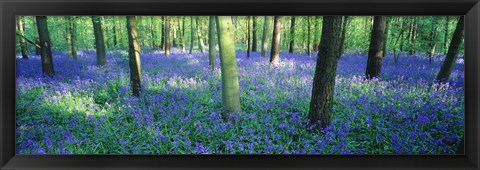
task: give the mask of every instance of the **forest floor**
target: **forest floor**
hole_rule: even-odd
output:
[[[312,133],[306,126],[316,58],[316,53],[309,56],[303,53],[281,53],[281,63],[276,66],[268,65],[269,57],[262,57],[254,51],[247,60],[245,52],[237,51],[242,113],[237,114],[230,122],[222,120],[221,77],[218,56],[216,67],[212,72],[208,63],[208,53],[174,53],[168,57],[159,51],[141,54],[143,91],[140,97],[132,97],[129,82],[128,52],[124,50],[108,51],[107,57],[108,65],[101,67],[96,66],[96,57],[94,51],[79,51],[79,59],[75,61],[63,52],[54,52],[55,78],[42,77],[40,56],[31,55],[29,60],[17,59],[16,118],[17,154],[251,154],[436,154],[455,153],[456,146],[464,132],[464,64],[458,59],[448,83],[440,85],[433,83],[445,56],[436,57],[430,65],[426,56],[400,56],[396,65],[392,56],[386,56],[383,61],[382,74],[379,79],[365,80],[364,76],[367,58],[365,54],[343,55],[338,64],[334,101],[333,122],[323,133]]]

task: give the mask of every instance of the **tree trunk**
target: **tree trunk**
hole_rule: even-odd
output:
[[[24,59],[26,59],[30,58],[28,56],[27,44],[25,39],[23,38],[18,38],[18,39],[20,43],[21,52],[23,60]],[[25,36],[24,31],[24,27],[23,18],[22,16],[18,16],[17,21],[17,31],[23,36]]]
[[[130,81],[132,89],[133,95],[138,97],[142,90],[141,66],[140,57],[140,47],[137,38],[137,32],[136,17],[134,16],[127,16],[127,30],[128,34],[129,52],[129,57],[130,77]]]
[[[310,125],[317,126],[318,120],[322,129],[330,125],[333,106],[335,81],[337,65],[339,59],[341,55],[340,53],[341,47],[341,36],[342,16],[323,16],[322,34],[320,42],[318,55],[313,82],[312,94],[309,109],[308,118],[310,121]]]
[[[460,16],[460,17],[457,23],[456,28],[449,46],[447,55],[442,66],[440,71],[437,76],[436,80],[440,82],[446,82],[449,78],[450,75],[452,71],[457,57],[461,47],[463,37],[464,25],[464,16]]]
[[[151,21],[150,25],[151,41],[151,46],[155,48],[157,46],[156,41],[155,33],[154,20],[154,16],[151,16],[150,19],[150,23]]]
[[[202,34],[201,29],[200,18],[197,18],[196,21],[196,26],[198,42],[199,42],[198,45],[201,52],[202,53],[204,53],[204,43]]]
[[[261,54],[262,56],[266,56],[266,54],[268,46],[267,40],[269,28],[271,24],[269,23],[271,23],[271,19],[267,16],[265,16],[264,21],[265,19],[264,24],[264,26],[262,38],[262,50]]]
[[[296,17],[294,16],[291,17],[290,33],[290,40],[289,49],[289,53],[293,53],[294,51],[295,42],[294,44],[295,37],[295,21]]]
[[[36,47],[38,46],[35,47],[36,51],[36,55],[41,55],[42,51],[41,52],[41,47]],[[40,44],[40,40],[38,37],[35,42],[35,44]]]
[[[274,19],[274,27],[272,39],[271,53],[270,56],[270,64],[278,64],[280,59],[279,55],[280,49],[280,43],[282,24],[282,16],[275,16]]]
[[[319,39],[320,34],[319,23],[319,16],[315,16],[314,21],[315,22],[314,29],[314,35],[313,46],[313,50],[314,52],[318,52],[319,41],[320,37]]]
[[[162,16],[162,20],[161,29],[162,30],[161,41],[160,46],[161,50],[165,50],[165,26],[166,28],[165,24],[166,24],[165,20],[165,16]]]
[[[342,22],[342,26],[341,39],[341,51],[340,49],[341,55],[343,55],[345,49],[346,35],[347,31],[348,33],[348,22],[349,16],[344,16],[344,18]]]
[[[432,29],[428,36],[428,45],[430,48],[430,49],[427,53],[427,54],[429,58],[429,63],[431,64],[434,56],[436,47],[436,43],[438,28],[437,23],[433,23],[432,25]]]
[[[220,58],[222,85],[222,101],[224,108],[224,118],[230,118],[230,113],[241,112],[239,92],[239,86],[237,66],[236,56],[235,51],[235,44],[233,36],[234,30],[232,23],[232,20],[230,16],[217,16],[217,27],[218,41],[220,49]]]
[[[71,49],[71,54],[74,60],[76,60],[78,59],[77,50],[77,45],[76,30],[76,26],[75,19],[72,17],[68,17],[68,19],[70,26],[70,30],[69,28],[70,33]]]
[[[387,55],[388,51],[387,46],[388,41],[389,27],[390,19],[391,21],[390,17],[386,17],[386,25],[384,38],[383,42],[384,40],[383,47],[383,52],[382,57],[386,57],[384,56]]]
[[[65,16],[64,17],[65,24],[64,22],[65,28],[66,32],[65,30],[66,45],[67,53],[69,56],[72,56],[72,52],[71,37],[71,26],[69,17]]]
[[[97,65],[101,66],[106,65],[107,61],[106,59],[106,55],[104,39],[103,33],[101,25],[100,17],[96,16],[92,16],[92,20],[94,29],[95,41],[97,57]]]
[[[374,77],[378,77],[381,71],[382,61],[383,51],[383,47],[386,25],[386,16],[375,16],[374,18],[374,22],[372,30],[369,50],[368,54],[368,58],[366,72],[366,77],[369,79]]]
[[[209,38],[208,37],[209,43],[209,65],[211,66],[211,70],[213,71],[215,67],[216,62],[215,41],[215,18],[214,16],[210,16],[209,19],[209,34],[208,32]]]
[[[37,24],[39,38],[40,40],[41,51],[42,71],[43,75],[50,76],[48,77],[53,77],[54,75],[54,70],[52,56],[50,38],[48,29],[47,20],[46,16],[36,16],[36,20]]]
[[[168,56],[170,55],[170,16],[165,16],[165,34],[164,32],[165,36],[165,55]]]
[[[310,40],[311,34],[311,25],[310,16],[307,16],[307,25],[308,29],[307,38],[307,53],[310,57],[311,53],[311,43],[310,45],[311,39]]]
[[[114,16],[113,21],[114,22],[113,25],[113,30],[112,28],[113,34],[113,44],[114,48],[117,48],[118,44],[117,41],[117,37],[116,33],[117,35],[117,30],[116,26],[117,22],[117,16]]]
[[[449,25],[450,17],[448,16],[446,16],[445,20],[446,20],[444,32],[445,33],[444,36],[444,54],[446,55],[448,52],[448,41]]]
[[[194,25],[192,24],[194,24],[194,20],[193,16],[189,17],[191,18],[191,35],[190,39],[191,37],[190,49],[189,54],[193,54],[194,41],[195,37]]]
[[[250,56],[250,35],[251,31],[250,28],[250,23],[251,17],[249,16],[247,16],[247,29],[246,33],[247,35],[246,39],[247,37],[246,46],[247,58],[251,57]]]
[[[258,28],[256,20],[257,16],[253,16],[253,22],[252,35],[253,33],[252,38],[252,52],[256,52],[257,50],[257,26]]]
[[[182,52],[185,52],[186,48],[185,45],[186,47],[186,41],[185,30],[186,32],[185,23],[185,19],[186,21],[185,17],[182,17]]]
[[[402,38],[403,40],[403,35],[405,31],[403,22],[402,20],[401,28],[400,32],[395,41],[393,45],[394,61],[395,65],[398,61],[396,51],[396,47],[399,40],[400,39]],[[401,45],[404,42],[400,42]],[[400,52],[402,49],[401,47]]]

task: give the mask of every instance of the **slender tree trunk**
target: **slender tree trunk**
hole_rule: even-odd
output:
[[[185,31],[186,31],[185,24],[186,17],[182,17],[182,52],[185,52],[186,50],[186,46],[185,48],[186,44],[186,40]]]
[[[215,18],[214,16],[210,16],[209,19],[209,34],[208,32],[209,38],[208,37],[209,43],[209,65],[211,66],[211,70],[213,71],[215,67],[216,63],[215,40]]]
[[[203,52],[204,54],[204,43],[202,34],[201,29],[200,18],[197,18],[196,21],[197,30],[197,34],[199,48],[202,54]]]
[[[289,53],[293,53],[294,51],[295,42],[294,44],[295,37],[295,23],[296,17],[294,16],[291,17],[290,33],[290,40],[289,49]]]
[[[168,56],[170,55],[170,16],[165,16],[165,34],[164,32],[165,36],[165,55]]]
[[[440,71],[437,76],[436,80],[440,82],[445,82],[448,80],[451,73],[453,69],[455,62],[456,59],[460,50],[462,42],[464,29],[464,16],[460,16],[460,17],[457,23],[456,28],[449,46],[447,55],[442,66]]]
[[[238,78],[237,64],[235,50],[235,44],[233,36],[234,30],[232,23],[232,20],[230,16],[217,16],[217,25],[218,41],[220,49],[220,59],[222,83],[222,101],[224,108],[224,118],[230,118],[232,113],[241,112],[240,101],[239,83]]]
[[[70,32],[69,37],[70,35],[71,55],[72,56],[74,60],[76,60],[78,59],[77,50],[77,45],[76,30],[76,26],[75,19],[72,17],[68,17],[68,22],[70,25],[69,30]]]
[[[96,16],[92,16],[92,20],[94,28],[95,41],[97,57],[97,65],[101,66],[106,65],[107,61],[106,59],[106,55],[104,39],[103,33],[101,25],[100,17]]]
[[[307,53],[310,57],[311,53],[311,43],[310,45],[311,39],[310,40],[311,34],[311,25],[310,16],[307,16],[307,25],[308,29],[307,38]]]
[[[398,61],[398,60],[396,52],[396,47],[399,40],[400,39],[402,38],[403,40],[403,35],[405,31],[403,22],[402,21],[401,28],[400,32],[395,41],[393,45],[394,61],[395,65]],[[401,45],[404,42],[400,42]],[[400,51],[402,50],[401,48]]]
[[[64,18],[63,18],[65,22],[65,32],[66,44],[67,54],[70,56],[72,56],[72,52],[71,37],[71,26],[69,18],[70,17],[64,16]]]
[[[36,46],[35,48],[36,50],[36,55],[41,55],[42,53],[41,48]],[[35,44],[40,44],[40,40],[38,37],[35,41]]]
[[[161,29],[162,30],[161,41],[160,46],[161,50],[165,50],[165,26],[166,28],[165,24],[166,24],[165,20],[165,16],[162,16],[162,20]]]
[[[271,23],[271,19],[267,16],[265,16],[264,21],[265,19],[264,24],[264,26],[262,38],[262,50],[261,54],[262,56],[266,56],[266,54],[268,46],[267,40],[269,28],[271,24],[269,23]]]
[[[127,16],[127,30],[128,34],[129,52],[129,57],[130,77],[130,81],[132,89],[133,95],[138,97],[140,94],[142,90],[141,64],[140,59],[140,47],[138,41],[137,31],[136,18],[135,16]]]
[[[117,36],[117,30],[116,26],[117,22],[117,16],[114,16],[113,19],[113,30],[112,28],[113,34],[113,44],[114,48],[117,48],[118,47]]]
[[[251,16],[247,16],[247,21],[246,19],[247,25],[247,32],[246,30],[247,37],[246,46],[247,58],[251,57],[250,56],[250,34],[251,32],[250,28],[250,24]]]
[[[29,58],[28,55],[27,44],[25,39],[23,38],[18,38],[20,43],[21,52],[22,56],[23,59],[27,59]],[[23,18],[22,16],[18,16],[16,24],[17,24],[17,28],[19,33],[20,34],[25,37],[24,28]]]
[[[274,16],[274,27],[272,39],[271,53],[270,56],[270,64],[278,64],[280,59],[279,53],[280,51],[280,43],[282,24],[282,16]]]
[[[323,16],[322,34],[320,42],[318,55],[313,82],[312,94],[309,109],[308,118],[310,121],[310,125],[317,126],[318,120],[322,129],[330,125],[334,100],[333,96],[334,92],[337,64],[340,57],[341,43],[341,36],[342,16]]]
[[[154,16],[151,16],[150,19],[150,23],[151,21],[150,26],[151,42],[152,47],[156,48],[154,47],[158,46],[156,44],[155,29],[154,24],[155,26],[154,21]]]
[[[313,46],[313,50],[314,52],[318,52],[319,41],[320,37],[319,39],[320,34],[319,21],[319,16],[315,16],[314,20],[315,24],[314,29],[314,35]]]
[[[39,37],[40,41],[41,51],[42,71],[43,75],[50,76],[48,77],[53,77],[54,75],[54,70],[52,56],[50,39],[47,22],[47,17],[45,16],[36,16],[36,19]]]
[[[193,16],[189,17],[191,18],[191,38],[190,49],[189,54],[193,54],[194,41],[195,37],[194,33],[195,33],[194,27],[193,23],[194,25],[194,20]]]
[[[348,33],[348,22],[349,16],[345,16],[342,18],[344,18],[342,22],[342,26],[341,39],[341,51],[340,49],[341,55],[343,55],[345,49],[346,35],[347,31]]]
[[[390,17],[386,17],[386,27],[383,43],[384,41],[383,46],[383,52],[382,57],[386,57],[384,56],[387,55],[388,51],[387,47],[388,41],[389,28],[389,24],[391,19]]]
[[[386,25],[386,16],[375,16],[374,18],[374,22],[371,35],[370,47],[369,48],[368,58],[366,72],[366,77],[369,78],[378,77],[381,71],[382,61],[383,51],[383,47]]]
[[[427,54],[429,58],[429,63],[431,64],[435,53],[436,45],[436,41],[437,37],[438,27],[437,23],[433,23],[432,26],[431,31],[428,36],[428,45],[430,48],[430,49],[427,53]]]
[[[444,54],[446,55],[448,52],[448,41],[449,25],[450,17],[448,16],[446,16],[445,20],[446,20],[444,32],[445,33],[444,36]]]
[[[257,50],[257,30],[258,28],[256,19],[257,21],[257,16],[253,16],[253,22],[252,35],[253,33],[252,38],[252,52],[256,52]]]

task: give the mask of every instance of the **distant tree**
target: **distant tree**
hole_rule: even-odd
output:
[[[237,66],[235,50],[234,33],[234,29],[232,24],[232,20],[230,16],[217,16],[217,29],[220,57],[221,72],[222,84],[222,101],[224,108],[224,117],[229,118],[231,113],[237,112],[241,112],[239,92],[239,86]]]
[[[168,56],[170,55],[170,18],[169,16],[165,16],[165,34],[164,32],[165,36],[165,55]]]
[[[310,16],[307,16],[307,32],[308,30],[307,37],[307,53],[310,57],[311,51],[311,43],[310,45],[311,41],[311,21]]]
[[[22,57],[24,59],[28,59],[28,52],[26,40],[23,38],[24,36],[25,38],[24,27],[23,18],[22,16],[18,16],[16,21],[17,29],[18,33],[22,35],[23,37],[21,37],[18,38],[20,45]]]
[[[182,36],[181,40],[182,44],[182,52],[185,52],[186,48],[185,45],[186,47],[186,43],[185,30],[186,32],[185,24],[186,26],[185,22],[186,20],[185,18],[187,17],[182,17],[182,31],[181,36],[182,34],[181,38]]]
[[[133,93],[133,95],[138,97],[142,90],[141,66],[140,57],[140,46],[138,42],[136,19],[136,17],[134,16],[127,16],[127,29],[128,35],[129,53],[129,57],[130,77],[130,81]]]
[[[198,46],[200,50],[202,54],[203,52],[204,54],[204,45],[205,47],[203,37],[201,29],[202,25],[201,27],[201,18],[199,17],[197,18],[196,19],[196,24],[198,43],[199,41]]]
[[[102,65],[106,65],[107,62],[106,57],[105,45],[103,33],[101,24],[100,17],[98,16],[92,16],[92,20],[94,29],[95,41],[97,57],[97,65],[104,66]]]
[[[427,38],[428,43],[427,43],[430,49],[427,52],[427,54],[429,58],[429,63],[432,63],[432,60],[434,56],[436,48],[436,42],[438,29],[438,25],[439,24],[435,23],[436,20],[432,18],[432,22],[434,22],[434,23],[431,24],[431,29],[430,33],[429,33]]]
[[[396,64],[398,62],[398,58],[396,52],[396,48],[399,41],[399,40],[401,41],[400,44],[403,44],[403,38],[402,38],[405,32],[405,26],[404,28],[405,23],[405,19],[404,21],[401,21],[400,31],[395,41],[394,42],[393,47],[394,63]],[[403,48],[400,48],[400,52],[401,50]]]
[[[74,60],[76,60],[78,59],[77,50],[77,43],[76,26],[77,28],[76,24],[75,19],[74,17],[68,17],[69,22],[70,26],[70,33],[71,49],[71,54]]]
[[[450,17],[448,16],[445,17],[444,38],[444,54],[446,55],[448,52],[448,39],[449,27]]]
[[[117,40],[117,31],[116,27],[117,23],[117,16],[114,16],[113,19],[113,30],[112,28],[113,34],[113,47],[116,48],[117,48],[118,45]]]
[[[384,56],[387,55],[388,51],[387,47],[388,41],[389,32],[389,28],[391,17],[386,17],[386,26],[384,35],[383,52],[382,57],[386,57]]]
[[[257,16],[252,16],[253,23],[252,32],[252,52],[256,52],[257,50],[257,26],[258,28],[256,20]]]
[[[155,26],[155,20],[154,16],[151,16],[150,19],[150,28],[151,40],[151,44],[153,47],[157,47],[158,45],[156,40],[157,38],[156,39],[155,29],[156,31]]]
[[[161,29],[162,33],[161,34],[161,41],[160,46],[161,50],[165,50],[165,24],[166,24],[165,20],[165,16],[162,16],[162,20]]]
[[[449,78],[450,75],[452,71],[459,52],[460,50],[463,38],[464,24],[464,16],[460,16],[460,17],[457,23],[456,28],[453,35],[449,45],[448,52],[442,66],[440,71],[437,76],[436,80],[440,82],[446,82]]]
[[[417,22],[417,17],[415,16],[413,16],[412,21],[410,27],[409,41],[408,42],[409,54],[412,55],[416,52],[416,48],[415,46],[417,34],[417,27],[418,29]]]
[[[42,72],[42,74],[51,77],[55,76],[54,75],[54,70],[52,57],[51,46],[50,36],[49,34],[47,22],[47,17],[45,16],[36,16],[37,27],[41,49]]]
[[[264,26],[262,40],[262,49],[261,54],[262,56],[266,56],[266,55],[268,44],[267,40],[268,34],[269,29],[271,21],[270,17],[266,16],[265,15],[264,22]]]
[[[342,25],[341,42],[341,52],[342,56],[344,52],[345,51],[347,38],[346,35],[348,31],[349,27],[349,23],[350,17],[348,16],[344,16],[343,18]]]
[[[381,71],[382,61],[383,51],[383,47],[386,25],[386,16],[375,16],[372,30],[371,35],[370,44],[368,54],[367,66],[366,71],[366,77],[369,79],[374,77],[378,77]]]
[[[246,46],[247,58],[251,57],[250,56],[250,36],[251,32],[250,27],[250,23],[251,17],[249,16],[247,16],[246,25],[247,25],[247,29],[246,34],[247,34],[246,39],[247,39],[246,44]]]
[[[317,59],[313,83],[312,93],[308,117],[310,121],[310,125],[318,126],[317,122],[320,121],[321,128],[324,128],[330,125],[333,106],[333,97],[335,84],[335,80],[338,60],[340,59],[341,55],[340,51],[341,49],[341,38],[342,16],[324,16],[323,19],[322,32]]]
[[[280,43],[282,24],[282,16],[274,16],[274,27],[272,39],[271,53],[270,56],[270,64],[278,64],[280,59],[279,55],[280,49]]]
[[[191,40],[189,54],[193,54],[194,41],[195,37],[194,39],[195,36],[194,25],[193,26],[194,22],[194,17],[192,16],[190,17],[191,21],[190,23],[191,25],[191,34],[190,38]]]
[[[314,21],[314,28],[313,45],[313,50],[314,52],[318,52],[319,40],[320,40],[319,35],[320,37],[320,28],[319,24],[320,16],[315,16]]]
[[[72,31],[71,30],[71,26],[69,16],[64,16],[64,22],[65,20],[64,26],[65,24],[65,28],[66,32],[65,30],[66,35],[65,33],[66,42],[67,54],[70,56],[72,56],[72,48],[71,37],[72,39],[71,35]]]
[[[214,16],[210,16],[209,19],[209,30],[208,34],[209,38],[208,37],[209,43],[209,65],[211,66],[211,70],[213,71],[215,67],[216,62],[215,37],[215,18]]]
[[[290,33],[290,40],[289,49],[289,53],[293,53],[294,51],[295,42],[294,44],[295,37],[295,23],[296,17],[294,16],[291,17]]]

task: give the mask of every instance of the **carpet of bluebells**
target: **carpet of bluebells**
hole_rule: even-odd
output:
[[[268,58],[254,52],[248,60],[245,52],[237,51],[242,113],[236,115],[229,121],[222,120],[221,75],[217,57],[217,68],[212,72],[208,64],[208,53],[195,53],[191,55],[176,51],[167,57],[161,51],[151,50],[141,55],[143,94],[138,98],[132,96],[129,81],[128,53],[124,49],[107,52],[108,65],[101,67],[96,66],[96,56],[94,51],[79,51],[79,60],[75,61],[63,52],[54,52],[55,78],[42,77],[40,57],[32,54],[28,60],[17,59],[16,70],[17,81],[16,102],[16,154],[453,154],[464,132],[464,66],[462,56],[458,59],[448,83],[442,84],[433,83],[445,56],[439,56],[430,64],[424,55],[415,56],[401,55],[395,64],[392,56],[385,56],[380,79],[364,80],[367,56],[363,54],[344,55],[339,61],[335,89],[333,119],[332,125],[316,133],[307,129],[307,117],[312,87],[316,55],[309,56],[302,53],[291,54],[281,53],[281,63],[276,66],[268,65]]]

